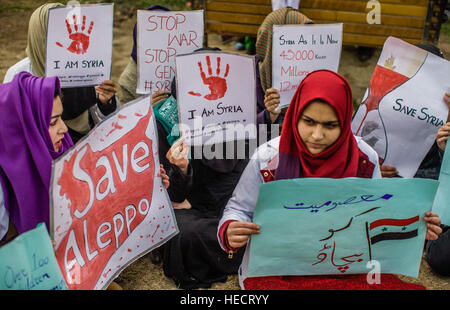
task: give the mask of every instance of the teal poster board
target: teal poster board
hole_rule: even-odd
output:
[[[261,226],[260,234],[252,236],[251,241],[248,273],[249,277],[277,275],[363,274],[370,272],[368,262],[379,261],[382,273],[391,273],[417,277],[419,270],[426,232],[426,224],[423,219],[425,212],[431,210],[433,200],[438,184],[436,180],[416,179],[368,179],[350,178],[344,179],[307,178],[303,179],[284,180],[267,183],[261,185],[253,222]]]
[[[56,260],[53,247],[44,223],[41,223],[34,229],[24,233],[16,238],[11,242],[0,248],[0,290],[57,290],[68,289]]]
[[[447,143],[443,159],[441,164],[441,168],[439,178],[439,186],[434,201],[432,210],[439,215],[442,224],[450,225],[450,170],[450,143]]]

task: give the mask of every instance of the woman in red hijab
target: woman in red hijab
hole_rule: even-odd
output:
[[[258,148],[252,157],[223,213],[218,230],[219,245],[232,256],[239,248],[246,246],[251,234],[260,234],[260,227],[252,222],[253,213],[257,202],[260,184],[276,180],[312,177],[335,178],[357,177],[364,178],[381,178],[378,156],[374,150],[358,137],[354,136],[351,131],[351,120],[353,112],[351,88],[345,78],[334,72],[326,70],[319,70],[309,74],[299,86],[286,113],[281,136],[270,141]],[[424,287],[403,282],[394,275],[383,275],[383,285],[371,285],[366,282],[366,275],[332,276],[283,276],[247,278],[248,251],[246,249],[239,273],[240,286],[244,289],[395,289],[419,289]],[[429,211],[424,219],[427,223],[427,240],[435,239],[441,233],[439,216]]]

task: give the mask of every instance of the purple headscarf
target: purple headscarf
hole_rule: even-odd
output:
[[[133,47],[132,51],[131,56],[136,63],[137,63],[137,27],[135,24],[133,32]],[[153,5],[148,8],[147,9],[147,10],[162,11],[170,11],[170,9],[164,6],[160,5]]]
[[[38,223],[45,222],[49,228],[49,192],[52,169],[52,161],[61,155],[73,145],[70,136],[66,133],[59,152],[55,151],[49,132],[50,127],[55,89],[60,90],[60,83],[57,77],[41,78],[35,77],[29,73],[23,72],[16,75],[12,82],[0,85],[0,181],[4,195],[5,205],[10,214],[10,218],[16,227],[19,234],[35,228]]]

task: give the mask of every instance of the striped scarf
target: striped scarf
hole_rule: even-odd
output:
[[[309,24],[314,22],[294,8],[286,7],[274,11],[269,14],[261,25],[258,31],[256,45],[256,51],[258,59],[261,63],[260,70],[261,80],[261,84],[264,91],[267,89],[272,87],[272,45],[273,25],[298,24]]]

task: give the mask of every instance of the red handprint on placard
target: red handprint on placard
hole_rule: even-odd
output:
[[[206,60],[208,71],[209,76],[208,78],[202,68],[202,64],[199,60],[198,65],[203,83],[209,87],[210,93],[202,97],[208,100],[216,100],[222,98],[225,94],[227,90],[227,83],[225,78],[228,76],[230,68],[229,64],[226,65],[225,73],[223,77],[220,77],[220,68],[221,58],[217,56],[217,61],[216,76],[212,75],[211,61],[209,56],[206,56]],[[194,91],[189,91],[188,94],[195,96],[203,96],[199,93],[193,92]]]
[[[68,19],[66,19],[66,25],[69,35],[69,39],[73,41],[67,49],[67,50],[75,54],[85,54],[89,48],[90,40],[90,35],[95,22],[91,21],[87,33],[84,33],[86,26],[86,16],[83,16],[81,27],[81,31],[78,31],[77,17],[73,14],[73,20],[74,29],[73,31]],[[65,47],[61,43],[56,42],[56,44],[61,47]]]

